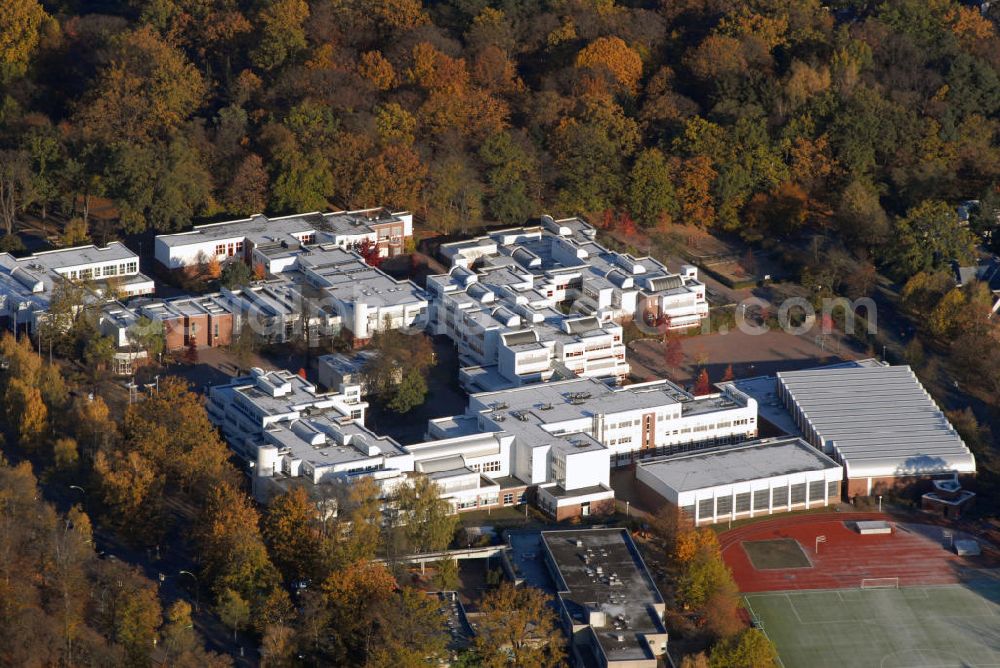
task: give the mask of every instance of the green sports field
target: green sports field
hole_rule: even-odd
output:
[[[748,608],[774,643],[785,668],[980,668],[1000,666],[1000,582],[984,581],[976,584],[888,589],[856,589],[757,593],[746,596]]]

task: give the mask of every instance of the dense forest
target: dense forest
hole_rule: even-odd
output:
[[[945,0],[744,1],[448,0],[7,0],[0,9],[0,217],[8,232],[20,217],[59,216],[65,243],[149,229],[175,231],[201,218],[381,205],[410,208],[436,232],[464,231],[491,222],[518,223],[543,210],[633,221],[647,228],[673,222],[737,233],[748,241],[773,240],[815,227],[903,279],[949,258],[967,256],[973,237],[954,223],[953,204],[966,198],[983,200],[974,229],[994,228],[1000,153],[996,140],[1000,102],[1000,12]],[[94,219],[90,207],[110,200],[113,216]]]

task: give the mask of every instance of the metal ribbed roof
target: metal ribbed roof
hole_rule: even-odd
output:
[[[806,434],[844,463],[848,477],[889,477],[902,475],[975,472],[975,458],[908,366],[877,366],[869,367],[817,369],[778,373],[777,378],[786,405],[794,415],[800,414]]]

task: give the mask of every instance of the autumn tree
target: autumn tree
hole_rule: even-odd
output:
[[[262,527],[263,538],[276,567],[282,572],[288,582],[317,578],[322,551],[322,543],[319,531],[316,505],[309,499],[303,487],[295,487],[290,491],[272,499],[263,518]]]
[[[374,559],[382,537],[382,526],[381,491],[378,485],[372,478],[360,477],[334,488],[334,498],[329,500],[336,508],[336,514],[324,512],[324,519],[321,526],[324,543],[324,557],[328,570],[332,571],[352,563]],[[331,504],[325,500],[322,505],[325,511]]]
[[[706,156],[697,155],[682,161],[680,167],[673,172],[677,174],[676,195],[679,205],[681,222],[702,227],[711,226],[715,221],[715,208],[711,189],[718,172],[713,168],[711,159]]]
[[[711,385],[707,369],[702,369],[699,374],[693,387],[692,392],[695,396],[703,396],[711,393]]]
[[[549,606],[547,597],[542,591],[531,587],[521,587],[505,582],[497,589],[484,595],[481,601],[477,632],[474,638],[474,648],[481,665],[487,668],[498,668],[512,664],[544,668],[562,665],[565,657],[565,642],[557,624],[555,613]]]
[[[349,655],[356,656],[366,648],[368,635],[372,630],[380,609],[393,595],[397,584],[388,569],[381,563],[370,561],[359,561],[332,572],[322,584],[330,627],[338,631],[329,641],[332,646],[327,649],[327,656],[343,663]]]
[[[266,205],[269,182],[268,175],[261,157],[255,153],[251,153],[244,158],[236,170],[226,189],[224,196],[224,202],[227,210],[233,214],[248,215],[263,212]]]
[[[202,565],[202,571],[216,596],[222,596],[226,590],[233,590],[254,609],[255,614],[262,609],[267,598],[278,582],[278,573],[271,561],[260,533],[258,513],[242,490],[227,484],[216,485],[210,490],[199,520],[196,538]]]
[[[640,54],[629,46],[619,37],[599,37],[584,48],[577,54],[575,61],[576,67],[589,69],[604,74],[610,75],[617,88],[627,94],[634,95],[637,91],[643,68],[643,64]]]
[[[709,667],[714,668],[772,668],[778,664],[777,654],[771,642],[760,629],[750,628],[738,636],[722,642],[713,647],[709,659]]]
[[[4,402],[7,409],[7,416],[9,423],[15,425],[19,444],[26,449],[35,450],[41,446],[48,428],[48,409],[37,387],[29,384],[17,377],[9,379],[4,397]]]
[[[102,70],[95,85],[79,110],[79,121],[86,134],[100,141],[117,142],[128,141],[141,143],[174,130],[200,105],[205,89],[203,77],[181,51],[168,44],[148,26],[124,34],[116,41],[109,62]]]
[[[22,75],[26,72],[32,54],[39,43],[42,24],[48,17],[41,4],[35,0],[11,0],[0,6],[0,82],[6,82]]]
[[[228,465],[229,450],[219,437],[217,431],[208,418],[201,398],[189,390],[183,380],[169,376],[160,382],[158,392],[140,403],[130,406],[123,421],[123,449],[140,453],[151,461],[167,478],[169,484],[183,491],[192,491],[197,498],[202,498],[220,481],[226,481],[232,473]]]
[[[114,453],[97,452],[93,466],[107,521],[127,535],[134,543],[151,545],[162,535],[166,528],[163,508],[164,476],[157,471],[154,464],[139,452]]]

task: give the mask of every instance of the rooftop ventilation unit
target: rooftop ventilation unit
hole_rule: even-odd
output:
[[[540,410],[545,410],[545,411],[553,409],[552,408],[552,404],[550,403],[545,403],[540,406]]]

